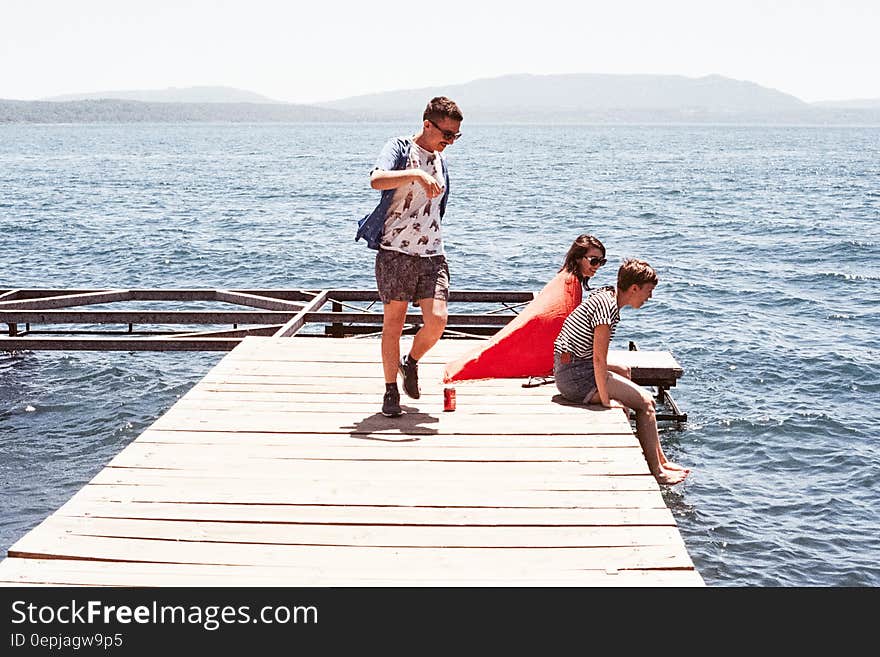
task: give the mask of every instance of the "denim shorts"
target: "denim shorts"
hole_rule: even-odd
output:
[[[556,385],[559,391],[567,400],[578,403],[588,403],[597,390],[595,380],[592,358],[580,358],[576,356],[554,352],[554,375]]]

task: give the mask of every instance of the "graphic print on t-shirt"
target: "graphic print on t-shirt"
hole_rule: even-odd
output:
[[[419,256],[430,256],[444,254],[440,223],[440,197],[428,198],[421,184],[413,182],[396,189],[387,214],[381,246],[382,248]],[[435,178],[441,187],[446,187],[439,153],[425,150],[413,142],[406,169],[419,168]]]

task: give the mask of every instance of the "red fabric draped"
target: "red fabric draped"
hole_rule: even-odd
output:
[[[525,378],[531,376],[549,376],[553,369],[553,344],[566,317],[582,300],[582,287],[576,276],[564,271],[557,274],[521,312],[489,340],[470,350],[458,358],[447,363],[444,369],[443,383],[459,381],[499,378]]]

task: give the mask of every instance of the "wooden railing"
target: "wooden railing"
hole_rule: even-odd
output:
[[[0,339],[0,351],[36,350],[214,351],[229,351],[248,335],[279,336],[305,335],[341,337],[381,332],[383,317],[377,292],[372,290],[337,289],[315,290],[291,289],[4,289],[0,291],[0,324],[8,327]],[[518,309],[534,299],[534,292],[510,291],[458,291],[450,291],[450,312],[445,337],[471,337],[492,335],[513,318]],[[421,313],[406,314],[406,333],[414,333],[422,323]],[[173,304],[173,308],[143,308],[144,303]],[[107,308],[124,304],[126,309]],[[82,309],[86,306],[102,306],[98,308]],[[184,308],[194,304],[202,308]],[[479,309],[460,312],[468,307]]]

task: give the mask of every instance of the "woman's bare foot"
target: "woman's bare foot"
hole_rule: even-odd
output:
[[[654,474],[656,480],[659,484],[668,485],[673,485],[683,482],[690,472],[686,470],[661,470],[661,472]]]
[[[684,467],[676,463],[669,461],[662,450],[662,448],[658,446],[657,454],[659,463],[661,467],[668,470],[681,471],[689,471],[689,468]]]

